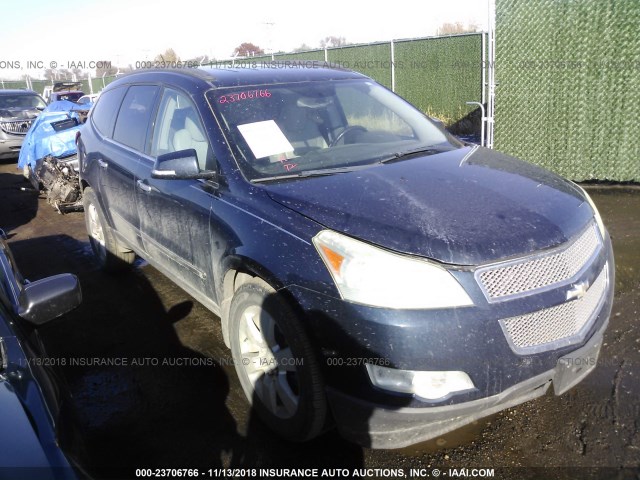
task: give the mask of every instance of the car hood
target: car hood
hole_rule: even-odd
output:
[[[465,147],[453,151],[432,155],[415,157],[351,172],[262,185],[273,200],[333,230],[400,252],[422,256],[450,264],[477,265],[556,246],[567,241],[581,230],[594,214],[580,191],[573,184],[543,169],[489,149],[477,147]]]
[[[39,115],[40,111],[34,108],[33,109],[15,108],[0,108],[0,119],[7,121],[30,120],[34,119]]]

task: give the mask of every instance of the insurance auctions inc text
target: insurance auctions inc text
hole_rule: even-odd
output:
[[[80,69],[84,70],[89,69],[107,69],[111,68],[111,61],[87,61],[83,60],[71,61],[54,61],[32,60],[8,60],[0,59],[0,70],[5,69],[12,69],[19,70],[23,69],[32,70],[40,70],[48,68]]]
[[[271,468],[249,469],[229,469],[222,468],[201,471],[203,477],[216,478],[356,478],[435,478],[442,477],[465,478],[494,478],[494,468],[450,468],[446,469],[430,468],[407,469],[401,468],[377,468],[343,469],[295,468]],[[147,469],[136,470],[136,476],[156,476],[143,474],[152,471]]]

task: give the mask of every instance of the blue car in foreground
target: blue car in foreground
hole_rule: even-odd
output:
[[[345,437],[375,448],[395,448],[430,439],[487,415],[543,395],[552,384],[556,395],[567,391],[594,368],[610,314],[614,281],[614,264],[609,236],[590,197],[578,186],[547,171],[497,152],[461,143],[401,98],[362,74],[309,62],[302,65],[273,64],[250,68],[139,71],[119,78],[103,91],[77,141],[87,229],[94,250],[104,269],[124,270],[139,254],[219,316],[225,341],[231,349],[239,380],[250,403],[267,425],[286,438],[302,442],[335,425]]]
[[[76,276],[69,274],[57,275],[32,282],[26,281],[19,272],[5,239],[4,232],[0,231],[0,478],[15,479],[76,479],[76,471],[60,448],[60,409],[65,395],[60,386],[59,378],[52,369],[52,362],[47,358],[35,329],[80,305],[81,297],[80,285]]]

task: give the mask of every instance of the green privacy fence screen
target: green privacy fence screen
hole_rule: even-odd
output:
[[[431,38],[422,40],[400,41],[395,43],[395,59],[398,66],[396,70],[396,93],[408,99],[422,110],[432,113],[449,124],[461,119],[475,108],[465,105],[469,101],[481,101],[482,93],[482,34],[475,34],[447,37]]]
[[[640,6],[637,0],[496,0],[496,82],[495,148],[541,165],[575,180],[593,180],[640,181],[640,22]]]
[[[422,110],[451,124],[466,116],[473,108],[466,106],[466,101],[480,101],[482,89],[482,33],[374,43],[363,45],[351,45],[333,48],[311,50],[306,52],[257,56],[232,62],[246,66],[273,61],[282,62],[306,60],[327,61],[361,72],[389,88],[395,87],[395,91]],[[96,94],[116,77],[91,78],[91,86]],[[43,80],[31,80],[31,87],[40,94],[50,82]],[[4,81],[2,88],[27,88],[26,81]],[[83,80],[83,91],[90,93],[89,80]],[[231,60],[215,64],[232,64]],[[391,82],[394,73],[396,82]]]
[[[473,108],[466,105],[467,101],[480,101],[482,94],[482,33],[382,42],[363,45],[353,45],[327,49],[285,54],[275,54],[271,56],[257,56],[247,60],[241,60],[237,63],[259,64],[263,62],[292,62],[305,60],[328,61],[362,73],[391,88],[422,110],[451,124],[466,116]],[[395,77],[395,82],[392,81],[392,57]]]

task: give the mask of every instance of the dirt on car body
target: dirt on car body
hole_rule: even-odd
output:
[[[589,189],[612,235],[617,265],[616,293],[611,320],[596,369],[581,383],[561,398],[549,394],[432,441],[400,450],[371,450],[351,444],[332,431],[307,444],[293,444],[277,439],[248,409],[222,337],[219,321],[214,315],[152,267],[139,261],[131,274],[114,277],[100,272],[90,252],[83,213],[57,214],[41,195],[21,189],[28,185],[13,163],[0,164],[0,224],[7,232],[12,249],[25,277],[36,279],[64,271],[79,275],[85,301],[77,310],[39,331],[51,358],[65,364],[60,367],[75,399],[74,410],[88,471],[97,478],[108,477],[116,464],[133,478],[137,467],[249,467],[404,468],[491,468],[563,478],[580,478],[581,472],[601,472],[597,478],[608,478],[623,466],[636,472],[640,461],[640,384],[638,368],[640,361],[640,329],[637,323],[640,297],[640,189]],[[86,361],[93,358],[112,359],[109,365]]]

